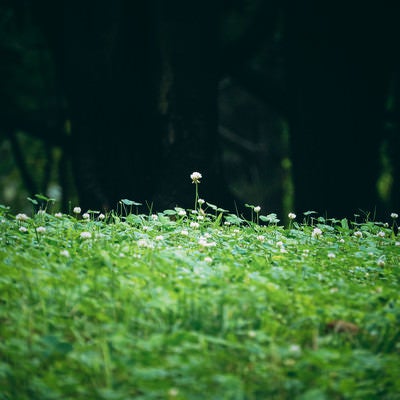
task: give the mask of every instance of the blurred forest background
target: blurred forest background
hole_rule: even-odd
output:
[[[45,0],[1,0],[0,10],[0,202],[19,212],[27,207],[26,197],[41,193],[58,200],[58,207],[66,212],[70,203],[93,209],[114,208],[120,198],[153,202],[158,209],[173,206],[193,207],[193,189],[188,176],[197,169],[205,176],[200,187],[202,198],[234,211],[234,202],[261,205],[264,212],[300,212],[313,209],[332,217],[353,216],[354,212],[367,211],[383,216],[399,209],[400,189],[399,143],[400,87],[399,15],[397,6],[386,0],[378,2],[344,1],[324,2],[309,0],[204,0],[200,2],[151,0],[143,2],[124,0],[51,1]]]

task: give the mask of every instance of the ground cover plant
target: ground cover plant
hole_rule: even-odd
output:
[[[198,198],[201,174],[191,175],[195,190],[193,210],[184,210],[178,207],[155,214],[141,212],[140,204],[127,199],[121,200],[118,210],[104,215],[95,211],[84,212],[76,206],[68,215],[53,213],[43,197],[44,207],[30,216],[24,214],[10,215],[5,205],[0,209],[0,400],[65,399],[308,399],[400,399],[400,311],[399,290],[400,242],[396,232],[397,213],[391,215],[392,223],[386,224],[359,217],[353,221],[325,219],[309,211],[302,217],[289,214],[290,225],[282,227],[276,215],[248,205],[251,215],[247,220]]]

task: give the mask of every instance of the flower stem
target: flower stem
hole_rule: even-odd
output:
[[[197,211],[198,197],[199,199],[198,194],[198,184],[199,183],[195,182],[195,207],[194,206],[195,211]]]

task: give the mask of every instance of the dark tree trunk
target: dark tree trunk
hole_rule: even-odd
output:
[[[382,139],[384,106],[389,74],[385,58],[387,54],[384,46],[385,34],[381,31],[385,23],[384,17],[371,8],[336,4],[329,9],[326,4],[312,1],[303,1],[287,7],[288,72],[291,107],[291,145],[295,191],[295,203],[298,211],[315,209],[332,217],[351,216],[359,210],[371,211],[380,206],[376,186],[380,170],[379,150]]]
[[[83,208],[113,208],[121,198],[154,202],[157,209],[177,205],[192,207],[194,196],[189,177],[190,173],[197,170],[205,176],[201,186],[209,201],[222,201],[226,195],[226,186],[223,181],[218,160],[217,125],[217,110],[219,1],[207,0],[194,5],[182,0],[134,2],[126,0],[90,0],[83,2],[73,0],[63,2],[63,7],[48,4],[65,21],[58,27],[43,21],[49,35],[55,33],[50,40],[65,88],[72,129],[72,155],[77,187]]]
[[[208,201],[223,203],[227,202],[227,191],[222,176],[219,160],[219,147],[217,133],[218,124],[217,105],[217,89],[219,77],[219,26],[220,10],[218,1],[207,0],[193,4],[186,1],[177,0],[170,2],[160,2],[159,30],[163,70],[160,95],[160,111],[164,117],[165,125],[163,132],[163,156],[157,190],[157,201],[164,206],[180,205],[193,206],[194,190],[190,183],[189,175],[194,171],[202,172],[204,178],[201,184],[201,196],[205,196]]]
[[[151,198],[154,175],[154,161],[160,153],[156,110],[157,100],[154,88],[158,73],[158,63],[150,9],[150,2],[140,3],[117,1],[113,2],[105,1],[67,2],[64,10],[65,54],[63,66],[68,104],[70,112],[74,147],[72,152],[74,170],[79,194],[83,207],[114,207],[120,198],[129,198],[134,200]]]

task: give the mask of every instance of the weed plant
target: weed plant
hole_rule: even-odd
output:
[[[367,220],[361,222],[319,218],[312,212],[305,213],[303,222],[291,212],[289,226],[283,228],[275,214],[263,215],[260,208],[251,206],[251,221],[199,199],[200,174],[191,178],[196,186],[196,205],[193,210],[173,209],[150,215],[140,213],[140,204],[126,199],[121,201],[118,210],[105,215],[95,211],[84,213],[77,206],[70,215],[52,214],[46,206],[28,218],[25,214],[10,215],[6,206],[0,208],[0,400],[135,399],[230,399],[240,400],[273,399],[400,399],[400,302],[399,298],[400,244],[395,232],[397,214],[392,214],[392,226]]]

